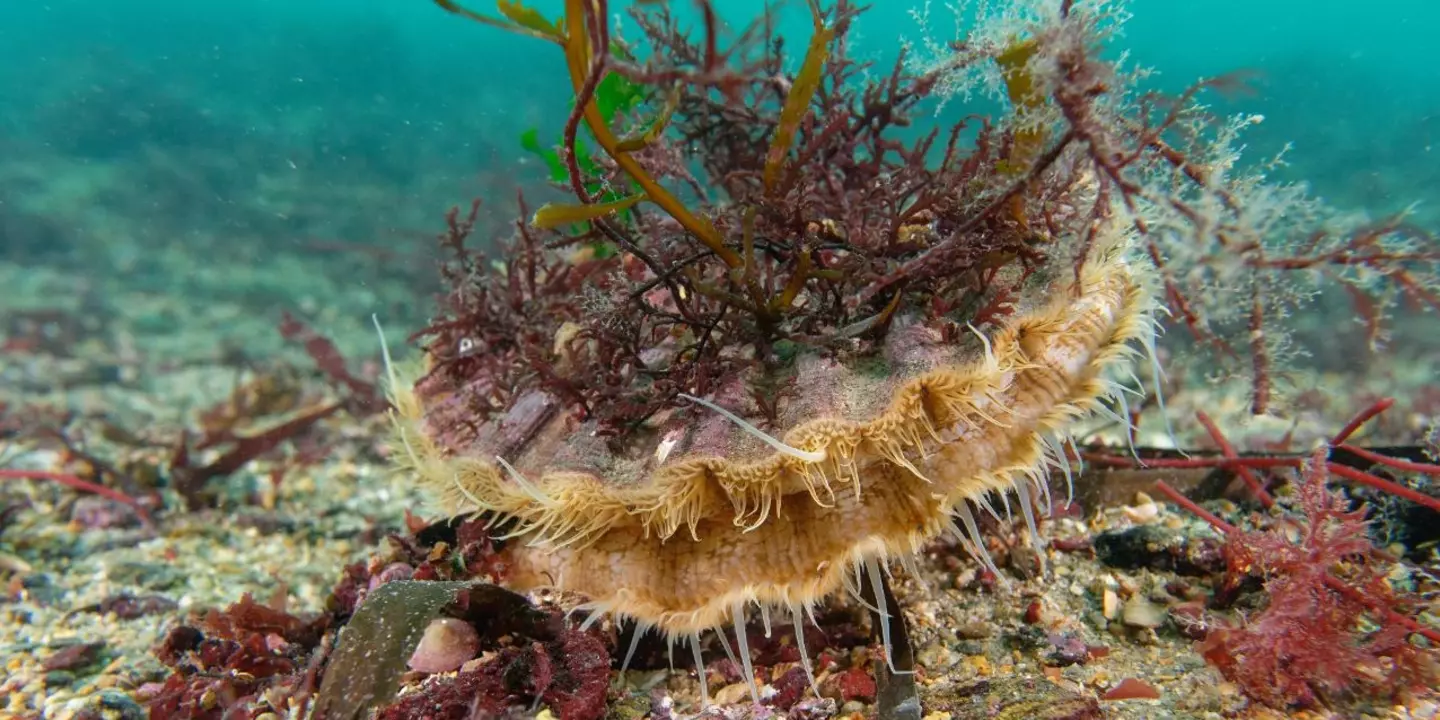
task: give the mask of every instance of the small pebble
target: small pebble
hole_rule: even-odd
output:
[[[1046,664],[1061,667],[1085,663],[1089,658],[1089,648],[1079,636],[1073,633],[1060,633],[1050,635],[1047,639],[1052,648],[1045,658]]]
[[[931,643],[920,650],[916,657],[918,663],[931,672],[946,669],[954,665],[958,659],[955,654],[941,643]]]
[[[72,507],[70,520],[83,528],[94,529],[129,527],[139,524],[139,517],[130,506],[106,498],[95,496],[87,496],[77,499]]]
[[[1122,511],[1125,517],[1131,522],[1137,524],[1146,524],[1155,521],[1159,516],[1159,506],[1153,502],[1148,502],[1140,505],[1124,507]]]
[[[1027,605],[1022,619],[1026,624],[1033,625],[1040,623],[1043,615],[1043,605],[1041,601],[1036,600],[1031,602]]]
[[[45,686],[48,688],[65,687],[71,685],[75,680],[75,676],[72,672],[61,670],[47,672],[44,677]]]
[[[1154,629],[1163,624],[1165,616],[1165,610],[1142,595],[1137,594],[1132,596],[1125,604],[1122,613],[1122,619],[1125,625],[1133,627]]]
[[[731,705],[749,701],[749,686],[742,682],[724,686],[713,693],[712,700],[719,705]]]
[[[994,628],[988,623],[981,621],[973,621],[964,623],[956,627],[954,631],[957,637],[965,639],[975,640],[988,638],[994,634]]]
[[[5,553],[0,553],[0,571],[17,574],[22,574],[32,572],[33,570],[32,566],[22,559],[16,556]]]
[[[118,715],[119,720],[141,720],[147,716],[146,711],[133,699],[124,693],[112,691],[106,691],[99,694],[98,704],[101,709],[113,711]]]

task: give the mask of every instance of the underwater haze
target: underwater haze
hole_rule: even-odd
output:
[[[542,42],[487,29],[449,15],[427,0],[193,2],[146,0],[115,3],[57,0],[0,5],[0,260],[8,264],[3,309],[121,305],[150,350],[178,357],[208,356],[230,343],[261,353],[280,344],[272,329],[279,311],[298,308],[326,327],[347,350],[373,352],[366,321],[372,312],[410,329],[424,321],[433,269],[432,240],[448,207],[483,198],[483,236],[502,232],[516,215],[518,190],[537,204],[548,197],[545,166],[520,145],[527,130],[555,138],[565,120],[569,91],[558,56]],[[1440,5],[1418,0],[1386,0],[1361,4],[1337,0],[1135,0],[1119,49],[1156,72],[1147,82],[1174,93],[1202,77],[1243,70],[1250,92],[1210,97],[1217,111],[1255,113],[1267,119],[1247,135],[1249,160],[1264,163],[1288,146],[1280,179],[1304,179],[1330,204],[1379,216],[1413,207],[1413,220],[1435,228],[1440,168],[1433,146],[1440,123],[1440,72],[1428,47]],[[883,1],[862,17],[856,35],[864,53],[882,61],[894,57],[904,42],[953,38],[954,24],[944,3],[931,3],[929,28],[920,27],[915,3]],[[790,2],[779,10],[798,52],[810,32],[804,2]],[[759,0],[717,2],[721,17],[739,29],[765,5]],[[535,6],[553,18],[561,4],[551,0]],[[976,110],[957,102],[943,110],[957,116]]]
[[[852,0],[422,0],[0,0],[0,699],[0,718],[353,718],[510,717],[700,717],[1069,718],[1268,717],[1436,717],[1440,694],[1440,103],[1439,0],[879,0],[851,23]],[[714,39],[748,53],[705,63]],[[443,7],[457,2],[488,15],[477,23]]]

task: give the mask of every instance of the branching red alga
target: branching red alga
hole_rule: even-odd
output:
[[[1394,560],[1371,543],[1366,508],[1352,509],[1350,501],[1328,487],[1332,474],[1439,509],[1440,500],[1330,459],[1331,447],[1341,447],[1379,465],[1440,477],[1440,466],[1402,461],[1343,444],[1356,429],[1390,405],[1385,400],[1358,415],[1325,446],[1318,448],[1308,459],[1236,457],[1231,449],[1211,465],[1258,472],[1286,468],[1299,470],[1292,480],[1293,500],[1252,529],[1238,527],[1200,507],[1162,481],[1156,486],[1165,495],[1225,534],[1226,586],[1234,587],[1247,578],[1261,578],[1267,600],[1263,609],[1235,624],[1212,623],[1199,649],[1206,659],[1252,698],[1272,707],[1315,707],[1352,695],[1386,698],[1432,686],[1440,676],[1435,648],[1440,647],[1440,630],[1418,620],[1425,609],[1420,597],[1396,585],[1393,579]],[[1258,496],[1270,497],[1251,477]]]

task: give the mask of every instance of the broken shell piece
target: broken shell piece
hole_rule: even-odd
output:
[[[412,670],[429,673],[453,672],[477,654],[479,647],[479,637],[474,628],[468,623],[455,618],[438,618],[429,624],[408,663]]]
[[[1142,595],[1136,594],[1125,603],[1123,610],[1123,621],[1126,626],[1153,629],[1163,624],[1165,617],[1165,610]]]
[[[1124,507],[1122,512],[1129,521],[1136,524],[1148,524],[1155,521],[1159,516],[1159,508],[1157,504],[1152,501],[1138,505]]]
[[[1114,620],[1118,617],[1119,613],[1120,604],[1118,596],[1115,591],[1109,588],[1105,588],[1102,593],[1102,614],[1108,620]]]

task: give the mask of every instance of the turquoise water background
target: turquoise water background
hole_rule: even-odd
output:
[[[94,283],[221,298],[271,321],[276,308],[328,309],[336,325],[360,330],[370,311],[423,318],[412,292],[382,288],[385,278],[428,279],[432,266],[423,255],[448,206],[484,197],[486,231],[499,231],[514,217],[517,188],[543,198],[545,169],[519,149],[519,134],[536,126],[543,136],[559,133],[568,97],[559,54],[545,43],[485,28],[448,14],[426,0],[183,2],[167,0],[11,2],[0,4],[0,258],[20,268],[56,267]],[[1220,110],[1263,114],[1268,120],[1249,135],[1250,157],[1262,161],[1292,143],[1282,178],[1307,180],[1331,203],[1383,215],[1419,203],[1416,219],[1435,228],[1439,201],[1440,70],[1431,47],[1440,4],[1415,0],[1132,0],[1133,17],[1116,49],[1157,70],[1156,86],[1176,92],[1198,78],[1236,70],[1255,71],[1254,94],[1218,101]],[[909,2],[879,2],[858,26],[861,52],[883,61],[894,56],[902,38],[921,39]],[[759,0],[718,1],[721,15],[738,27],[762,6]],[[782,10],[800,48],[809,29],[803,1]],[[37,280],[3,301],[14,306],[23,294],[56,302],[54,282]],[[943,3],[933,4],[934,32],[950,30]],[[169,307],[155,327],[183,322],[186,312]],[[534,2],[547,16],[559,14],[557,0]]]

